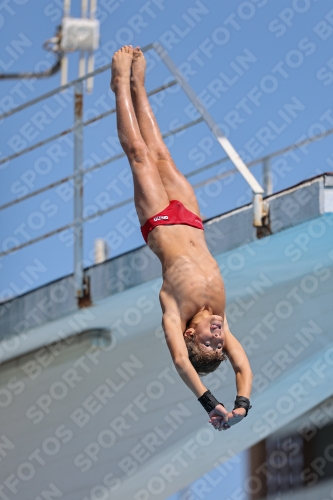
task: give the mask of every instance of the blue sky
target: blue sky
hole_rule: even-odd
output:
[[[332,88],[333,84],[333,11],[331,2],[322,0],[253,0],[247,1],[169,0],[133,1],[99,0],[98,17],[101,23],[100,47],[96,53],[96,67],[108,64],[115,50],[125,43],[143,46],[158,40],[164,46],[191,86],[202,99],[215,120],[247,163],[289,145],[333,128]],[[0,24],[2,39],[0,58],[0,73],[43,70],[52,63],[52,57],[42,49],[42,43],[53,36],[62,19],[62,0],[35,2],[27,0],[10,0],[2,5]],[[19,295],[73,271],[72,231],[68,230],[0,259],[0,299]],[[2,211],[0,227],[1,251],[39,236],[71,222],[73,217],[72,185],[68,183]],[[0,166],[1,205],[73,173],[72,139],[68,136]],[[70,127],[73,121],[73,92],[68,91],[5,119],[2,124],[0,155],[4,157]],[[85,267],[93,264],[93,245],[96,238],[105,238],[113,257],[143,244],[133,205],[129,203],[87,223],[84,228],[84,251]],[[212,217],[251,201],[251,192],[239,174],[211,183],[211,179],[232,168],[230,161],[189,178],[193,185],[201,184],[196,188],[202,215]],[[322,172],[333,170],[332,142],[330,136],[307,147],[279,157],[272,161],[274,192],[278,191]],[[132,197],[133,191],[127,159],[121,159],[87,175],[84,190],[84,216]],[[186,174],[226,156],[205,124],[200,124],[166,140],[179,170]],[[117,138],[115,116],[110,116],[84,130],[84,165],[89,166],[121,151]],[[178,86],[150,99],[163,133],[195,118],[191,104]],[[59,86],[61,77],[57,74],[51,78],[31,81],[1,80],[0,107],[2,113]],[[109,71],[95,78],[93,94],[84,96],[84,117],[88,119],[113,107],[115,98],[109,88]],[[171,79],[167,69],[152,53],[147,53],[147,89],[151,90]],[[228,477],[228,486],[223,484],[224,498],[235,492],[246,461],[242,458],[240,469]],[[78,57],[74,53],[70,57],[70,79],[77,77]],[[208,500],[219,498],[218,487],[204,497]],[[251,171],[262,183],[262,168],[258,166]],[[80,17],[78,2],[73,3],[71,15]],[[194,488],[193,499],[200,498]]]
[[[195,0],[171,1],[159,0],[140,2],[105,0],[99,2],[98,18],[101,22],[101,43],[96,55],[96,68],[109,62],[113,52],[125,43],[144,46],[154,41],[161,42],[231,142],[247,163],[295,142],[333,128],[332,94],[333,68],[332,56],[333,16],[331,2],[307,0],[211,2]],[[52,57],[42,49],[42,43],[53,36],[62,16],[62,0],[35,4],[31,1],[10,0],[0,12],[2,39],[0,70],[4,73],[43,69],[52,63]],[[73,271],[72,232],[68,230],[3,258],[1,262],[1,298],[15,296]],[[2,251],[71,222],[73,215],[72,186],[65,184],[0,212]],[[72,173],[73,155],[71,135],[1,165],[1,203],[15,199]],[[0,147],[1,155],[6,156],[71,126],[73,119],[73,94],[69,91],[55,98],[48,99],[3,121]],[[94,239],[100,237],[108,241],[111,256],[115,256],[143,244],[133,205],[127,204],[85,224],[84,233],[85,266],[92,264]],[[211,217],[247,203],[251,198],[251,192],[239,174],[211,183],[207,180],[232,168],[229,161],[190,178],[192,185],[202,184],[196,190],[203,216]],[[274,191],[278,191],[324,171],[332,170],[333,160],[331,142],[329,137],[300,150],[278,157],[272,162]],[[133,196],[127,159],[121,159],[86,176],[84,191],[85,216],[111,204],[116,204]],[[167,143],[179,169],[187,174],[225,156],[206,125],[202,123],[168,139]],[[84,158],[87,166],[120,152],[116,131],[115,116],[110,116],[84,130]],[[151,101],[162,131],[166,132],[195,118],[191,104],[178,86],[153,97]],[[29,81],[3,80],[0,105],[3,112],[59,86],[60,78],[59,74],[48,79]],[[113,107],[114,97],[109,88],[109,72],[95,78],[94,92],[83,99],[86,119]],[[147,89],[151,90],[170,79],[169,71],[149,52],[148,57]],[[77,54],[70,54],[70,79],[77,77],[78,65]],[[257,166],[251,171],[262,182],[262,167]],[[71,14],[79,17],[79,2],[75,2]]]

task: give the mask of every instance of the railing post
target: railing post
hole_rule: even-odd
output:
[[[263,179],[265,194],[267,196],[272,194],[273,192],[273,187],[271,169],[271,162],[270,157],[266,157],[263,162]]]
[[[84,294],[83,273],[83,224],[82,220],[83,216],[83,172],[82,168],[83,162],[83,81],[75,83],[74,92],[74,270],[75,290],[77,298],[82,298]]]

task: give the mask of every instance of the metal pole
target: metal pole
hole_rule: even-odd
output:
[[[93,20],[95,19],[96,15],[97,4],[97,0],[90,0],[90,19]],[[89,73],[93,72],[94,66],[94,54],[95,53],[91,52],[88,56],[87,71]],[[87,78],[87,84],[86,88],[88,93],[91,93],[93,89],[93,78],[89,78],[88,80]]]
[[[80,54],[79,63],[79,77],[85,76],[86,72],[86,61],[85,52],[81,50]],[[81,16],[83,19],[87,18],[88,0],[81,0]]]
[[[83,284],[83,223],[82,219],[83,213],[83,134],[83,82],[81,81],[75,84],[74,97],[74,276],[76,292],[76,296],[79,298],[84,295]]]
[[[245,164],[231,144],[225,136],[205,107],[185,79],[162,46],[158,43],[154,43],[153,47],[174,77],[178,82],[185,93],[191,101],[214,135],[217,140],[228,156],[229,158],[250,186],[254,194],[262,194],[264,190]]]
[[[271,162],[269,157],[265,157],[263,161],[263,179],[265,192],[266,196],[272,194],[273,192],[272,174],[271,171]]]
[[[62,58],[61,59],[61,86],[62,86],[66,85],[68,77],[68,57],[67,53],[64,53]],[[64,12],[63,14],[64,18],[70,16],[71,0],[64,0],[64,9],[63,7]]]

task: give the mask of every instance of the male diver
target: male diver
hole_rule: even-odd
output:
[[[132,171],[134,183],[134,200],[144,240],[162,262],[163,282],[160,293],[160,301],[163,314],[162,322],[167,344],[177,372],[211,417],[209,421],[217,430],[225,430],[244,419],[250,407],[249,399],[252,385],[252,373],[248,359],[241,345],[229,330],[225,310],[225,289],[218,265],[210,253],[206,244],[199,207],[192,187],[175,165],[165,144],[148,100],[144,85],[146,62],[140,47],[124,46],[113,55],[111,87],[115,94],[116,102],[117,129],[121,145],[128,159]],[[198,377],[214,371],[227,357],[230,361],[236,376],[237,394],[234,409],[230,412],[215,398]]]

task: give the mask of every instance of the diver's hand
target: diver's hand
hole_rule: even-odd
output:
[[[214,427],[215,429],[220,430],[221,425],[227,425],[228,419],[231,414],[227,411],[223,405],[219,404],[209,413],[210,420],[209,421]]]
[[[214,428],[220,430],[218,431],[223,431],[228,429],[232,426],[240,422],[245,416],[246,411],[242,408],[238,408],[233,410],[227,416],[227,420],[221,417],[217,412],[213,415],[215,408],[210,414],[211,418],[210,422],[214,427]]]
[[[237,408],[231,411],[228,415],[228,420],[227,422],[229,427],[230,427],[240,422],[245,417],[246,411],[244,408]]]

